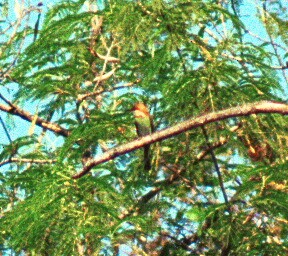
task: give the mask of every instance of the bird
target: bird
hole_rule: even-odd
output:
[[[136,131],[138,136],[138,137],[142,137],[152,133],[153,124],[151,115],[150,115],[148,107],[142,102],[139,102],[135,103],[132,109],[135,120]],[[149,154],[150,145],[146,145],[145,147],[144,145],[144,170],[150,170],[151,168],[151,162]]]

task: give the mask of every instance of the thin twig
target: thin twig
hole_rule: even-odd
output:
[[[4,123],[2,118],[1,117],[0,115],[0,121],[6,135],[11,145],[12,141],[12,140],[7,128],[6,127],[5,123]]]
[[[165,180],[155,181],[154,184],[155,187],[153,188],[147,193],[139,199],[135,206],[134,206],[122,213],[119,217],[120,219],[124,219],[124,218],[140,211],[142,206],[144,205],[158,194],[164,189],[174,182],[180,178],[183,173],[185,173],[186,169],[184,168],[175,168],[173,169],[168,166],[165,166],[174,172],[173,173],[173,174],[166,178]],[[194,165],[201,161],[209,152],[212,148],[208,148],[196,156],[196,158],[193,162]],[[223,144],[219,143],[218,145],[217,143],[217,148],[225,144]],[[212,146],[212,147],[216,147],[216,144]],[[205,197],[204,193],[202,196]],[[209,201],[207,197],[207,201]]]
[[[264,1],[263,4],[264,18],[264,22],[266,26],[266,31],[269,37],[269,39],[271,43],[272,47],[274,51],[279,64],[281,67],[284,67],[285,66],[280,57],[279,56],[278,50],[276,46],[273,38],[271,33],[270,32],[267,28],[268,27],[267,22],[268,22],[267,17],[268,13],[266,5],[266,1]],[[286,82],[287,84],[288,82],[288,78],[285,73],[284,68],[282,70],[282,72],[283,76]],[[288,69],[288,65],[286,65],[287,70]]]
[[[214,167],[218,177],[220,187],[226,204],[230,203],[229,202],[228,198],[224,185],[222,174],[221,174],[217,159],[215,155],[214,150],[211,149],[209,152],[211,156]],[[212,148],[212,146],[209,141],[209,137],[206,129],[204,128],[206,127],[201,127],[202,131],[206,141],[208,148]]]
[[[127,83],[123,85],[116,87],[114,87],[107,89],[102,88],[97,91],[85,94],[82,94],[78,95],[77,100],[80,101],[81,101],[89,97],[91,97],[99,95],[103,93],[106,93],[111,92],[117,90],[123,89],[129,87],[130,87],[139,82],[138,79],[137,81],[129,83]]]
[[[4,161],[0,162],[0,167],[1,167],[7,164],[15,162],[16,163],[22,163],[39,164],[47,164],[56,163],[56,160],[48,160],[36,159],[20,158],[19,158],[12,157]]]

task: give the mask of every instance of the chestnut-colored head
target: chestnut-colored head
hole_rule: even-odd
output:
[[[138,112],[136,113],[140,113],[140,112],[144,114],[144,115],[148,115],[149,117],[150,113],[149,115],[149,110],[145,104],[141,102],[137,102],[137,104],[136,102],[131,110],[132,111],[135,113]]]

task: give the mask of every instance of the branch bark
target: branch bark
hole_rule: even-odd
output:
[[[32,122],[35,120],[35,116],[24,110],[11,103],[7,106],[0,104],[0,110],[12,114],[21,118],[27,121]],[[36,120],[36,125],[41,126],[39,127],[45,128],[53,132],[63,136],[66,137],[69,135],[69,131],[60,126],[59,125],[52,122],[50,122],[39,117],[37,117]]]
[[[81,172],[73,176],[74,179],[78,179],[86,174],[95,166],[113,159],[119,156],[130,152],[150,144],[160,141],[164,140],[177,135],[189,130],[206,125],[206,124],[222,120],[229,118],[243,116],[248,116],[253,114],[270,113],[276,113],[284,115],[288,114],[288,104],[272,101],[261,101],[259,102],[251,103],[240,106],[230,108],[223,110],[202,115],[198,117],[184,121],[168,128],[161,130],[150,135],[145,136],[140,139],[135,140],[126,144],[118,146],[109,150],[104,153],[98,158],[88,161]]]

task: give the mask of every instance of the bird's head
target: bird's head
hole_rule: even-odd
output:
[[[132,111],[133,111],[134,116],[137,117],[145,117],[150,116],[149,111],[149,110],[145,104],[141,102],[137,102],[137,104],[136,102],[131,110]]]

